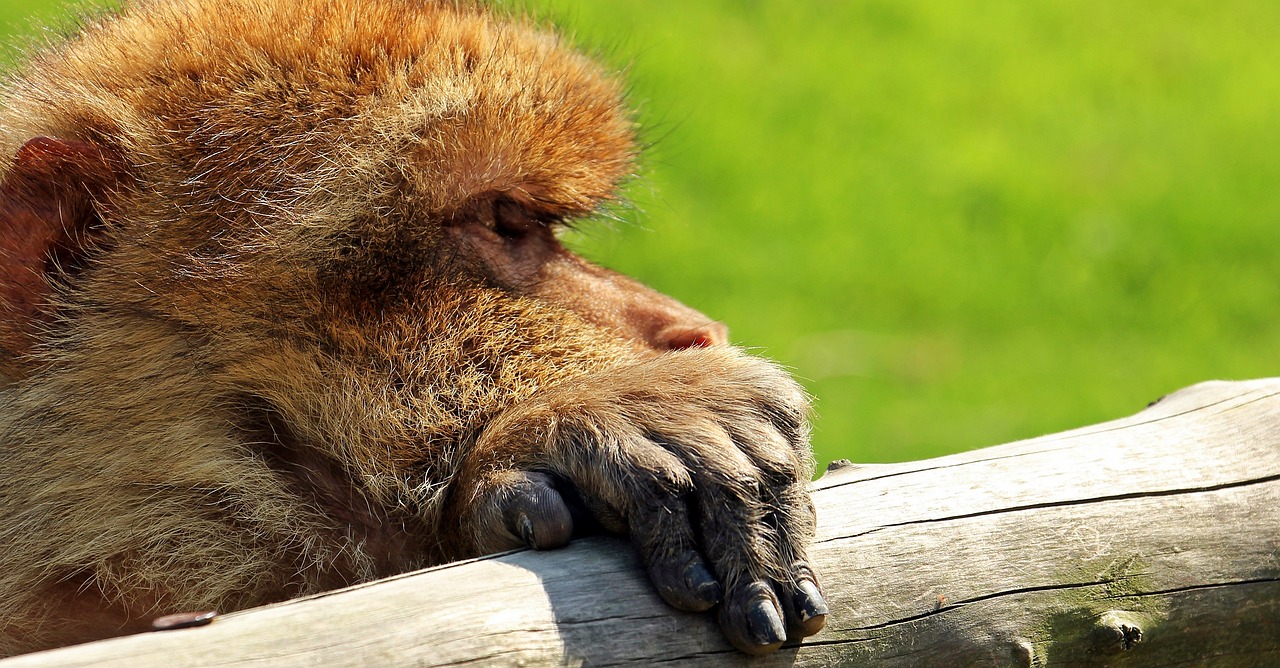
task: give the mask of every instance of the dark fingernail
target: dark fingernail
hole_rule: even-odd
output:
[[[761,646],[779,644],[785,640],[786,633],[781,614],[774,602],[767,597],[761,597],[753,600],[749,605],[747,616],[749,636],[754,643]]]
[[[526,545],[530,548],[536,549],[536,544],[534,538],[534,528],[533,523],[527,514],[521,513],[518,518],[517,525],[522,539]]]
[[[798,613],[802,623],[819,616],[826,616],[829,612],[828,606],[815,583],[806,580],[799,583],[798,590]]]
[[[791,620],[793,637],[807,637],[817,634],[823,629],[829,609],[827,604],[815,583],[809,580],[801,580],[797,583],[792,600],[791,610],[796,618]]]
[[[684,574],[684,580],[690,591],[700,600],[710,605],[720,601],[722,597],[722,588],[720,584],[712,575],[701,560],[697,559],[687,565]]]

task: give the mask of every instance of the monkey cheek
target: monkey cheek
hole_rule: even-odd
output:
[[[559,548],[567,544],[572,536],[574,524],[571,512],[560,493],[554,489],[550,476],[534,472],[523,474],[524,479],[515,485],[505,500],[503,515],[506,530],[524,545],[532,549],[543,550]]]

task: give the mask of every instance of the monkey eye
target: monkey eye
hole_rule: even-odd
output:
[[[480,223],[504,239],[512,241],[522,240],[537,233],[548,231],[555,222],[549,217],[530,210],[525,206],[509,198],[499,197],[492,201],[492,205],[489,211],[482,211],[478,219]]]
[[[563,218],[553,213],[542,211],[503,195],[473,199],[451,217],[447,225],[480,233],[477,239],[484,239],[491,243],[503,243],[510,246],[538,239],[554,241],[559,228],[568,225]]]

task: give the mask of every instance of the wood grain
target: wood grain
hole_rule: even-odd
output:
[[[1260,381],[1204,383],[1171,395],[1133,417],[1031,440],[930,460],[893,465],[845,466],[814,483],[821,528],[813,551],[832,607],[827,629],[798,647],[790,646],[765,659],[749,659],[728,647],[710,617],[672,611],[655,596],[624,540],[588,539],[554,552],[517,552],[453,564],[340,591],[221,617],[206,627],[127,637],[11,659],[0,666],[124,666],[233,665],[253,666],[544,665],[755,665],[762,666],[1117,665],[1280,665],[1280,378]]]

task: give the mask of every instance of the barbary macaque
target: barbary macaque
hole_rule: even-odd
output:
[[[683,611],[718,610],[721,628],[737,648],[758,654],[821,630],[828,610],[805,552],[814,531],[806,395],[786,372],[729,344],[723,325],[630,279],[588,263],[560,245],[557,234],[613,202],[632,169],[638,142],[619,82],[534,21],[473,3],[444,0],[133,0],[27,59],[4,84],[0,123],[0,652],[11,654],[143,630],[168,613],[240,609],[517,546],[552,549],[593,528],[628,535],[662,598]]]

